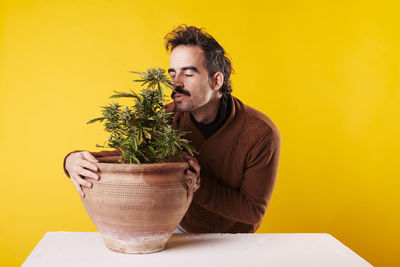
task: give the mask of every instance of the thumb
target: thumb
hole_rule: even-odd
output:
[[[92,162],[98,162],[98,160],[88,151],[83,151],[82,154],[84,158]]]

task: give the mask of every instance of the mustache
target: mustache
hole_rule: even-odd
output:
[[[190,96],[190,92],[187,91],[182,88],[182,86],[179,86],[175,87],[175,88],[171,94],[171,98],[175,98],[174,97],[178,92],[178,94],[182,94],[188,96]]]

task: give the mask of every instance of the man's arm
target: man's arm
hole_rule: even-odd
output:
[[[194,194],[193,201],[211,211],[232,220],[238,221],[249,224],[254,224],[260,221],[265,214],[266,210],[271,198],[276,179],[280,153],[280,135],[279,131],[272,131],[257,143],[248,153],[246,163],[246,168],[243,173],[243,181],[239,189],[232,188],[228,185],[220,183],[215,179],[201,175],[201,182],[199,190]]]

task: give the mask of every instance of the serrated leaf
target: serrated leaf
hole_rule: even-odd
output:
[[[86,124],[90,124],[95,122],[98,121],[102,121],[105,119],[102,117],[98,117],[100,118],[96,118],[91,120],[86,123]]]
[[[193,154],[191,146],[185,143],[182,143],[182,145],[188,153],[192,156],[193,156]]]
[[[130,159],[132,159],[131,163],[133,161],[138,164],[140,164],[140,163],[139,159],[132,155],[131,154]]]
[[[147,73],[133,71],[128,71],[128,72],[142,75],[145,75]]]
[[[138,150],[138,146],[136,138],[137,137],[133,138],[133,147],[134,151],[137,151]]]
[[[182,149],[182,147],[175,141],[172,143],[180,149]]]
[[[116,93],[118,93],[109,97],[112,98],[118,98],[127,97],[131,98],[136,96],[130,93],[121,92],[113,91]]]
[[[161,99],[165,98],[164,97],[164,92],[159,82],[157,83],[159,92],[161,96]]]
[[[172,85],[168,83],[164,82],[162,82],[164,86],[165,86],[171,89],[174,89]]]
[[[154,156],[155,152],[154,148],[150,145],[148,147],[150,152],[151,152]]]
[[[140,145],[142,143],[143,139],[142,133],[142,129],[139,129],[137,141],[138,145]]]
[[[124,141],[122,141],[121,145],[125,145],[130,139],[130,137],[127,137],[127,139],[126,137]]]

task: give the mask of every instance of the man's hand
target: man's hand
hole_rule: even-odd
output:
[[[188,188],[193,182],[194,184],[193,193],[199,189],[200,185],[200,166],[197,160],[193,157],[189,155],[185,154],[183,154],[182,157],[189,162],[189,170],[188,168],[185,172],[185,179],[187,182],[188,183],[189,181]]]
[[[88,181],[84,179],[88,177],[99,181],[99,175],[95,173],[99,169],[94,163],[100,162],[88,151],[82,151],[80,152],[71,153],[67,158],[65,163],[65,167],[69,174],[71,179],[75,186],[79,194],[83,197],[85,197],[84,193],[82,190],[82,185],[90,189],[93,185]]]

